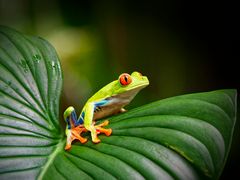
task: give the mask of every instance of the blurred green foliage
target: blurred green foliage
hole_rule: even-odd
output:
[[[183,31],[185,26],[176,24],[173,19],[178,10],[178,4],[165,3],[159,4],[153,2],[145,4],[140,2],[138,4],[121,1],[121,3],[103,1],[99,2],[87,1],[51,1],[36,1],[24,0],[20,1],[14,0],[10,2],[5,0],[1,0],[1,21],[5,24],[27,32],[41,36],[50,41],[56,49],[60,57],[64,73],[64,87],[63,108],[71,104],[80,109],[88,98],[100,88],[118,77],[120,73],[125,72],[131,73],[136,70],[149,77],[151,85],[138,96],[131,106],[132,107],[158,99],[194,91],[208,90],[209,84],[214,80],[210,78],[212,71],[204,63],[207,55],[201,49],[204,44],[198,44],[187,42],[189,37]]]
[[[108,83],[116,79],[123,72],[139,71],[150,79],[150,86],[143,90],[127,108],[132,108],[159,99],[181,94],[227,88],[238,88],[240,83],[238,78],[236,57],[232,49],[235,38],[233,24],[229,20],[235,17],[232,9],[233,5],[229,3],[216,3],[173,1],[108,1],[81,1],[73,0],[69,1],[45,0],[0,0],[0,24],[9,26],[20,31],[40,36],[51,42],[56,49],[60,57],[64,74],[64,88],[62,100],[62,110],[71,104],[80,111],[86,100],[95,92]],[[235,137],[240,137],[238,132]],[[235,129],[239,129],[239,124]]]

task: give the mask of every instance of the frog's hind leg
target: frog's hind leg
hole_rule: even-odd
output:
[[[83,125],[83,124],[79,123],[81,122],[77,120],[77,116],[75,110],[72,106],[71,106],[67,108],[64,113],[64,118],[67,124],[66,129],[67,142],[65,148],[65,150],[67,150],[71,148],[71,143],[76,139],[80,141],[82,143],[84,143],[88,140],[82,137],[81,138],[81,133],[85,131],[87,131],[86,130]]]
[[[108,119],[107,121],[106,119],[103,123],[96,125],[95,124],[95,129],[96,129],[98,134],[103,133],[107,136],[110,136],[112,133],[112,129],[109,129],[101,128],[108,125],[109,123]]]
[[[72,135],[71,134],[71,130],[67,130],[66,132],[67,136],[65,150],[69,150],[71,148],[71,144],[74,139]],[[68,132],[67,133],[67,131],[68,131]]]

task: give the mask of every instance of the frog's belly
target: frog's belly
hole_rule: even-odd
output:
[[[109,102],[108,105],[100,106],[95,108],[93,120],[95,120],[103,118],[119,113],[123,107],[130,103],[131,101],[135,96],[139,90],[140,89],[136,89],[123,93],[113,96],[109,98],[108,99]]]
[[[94,115],[93,119],[95,120],[103,118],[109,116],[119,113],[121,109],[124,105],[115,105],[113,106],[107,106],[101,107],[97,107],[94,113]]]

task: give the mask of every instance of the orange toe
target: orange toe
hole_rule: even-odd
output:
[[[88,140],[86,138],[82,138],[80,142],[83,144],[87,142]]]
[[[69,145],[68,143],[65,147],[65,150],[69,150],[71,147],[70,143]]]
[[[93,143],[97,143],[96,144],[101,142],[102,141],[98,138],[94,138],[96,139],[92,139]]]
[[[106,136],[110,136],[112,133],[112,129],[106,129],[105,134]]]

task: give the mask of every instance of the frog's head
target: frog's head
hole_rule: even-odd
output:
[[[148,85],[149,85],[149,82],[147,77],[142,75],[141,73],[137,72],[133,72],[131,75],[124,73],[119,76],[118,80],[115,81],[114,86],[114,94],[119,94],[127,92],[133,92],[131,93],[136,94],[142,89]]]

